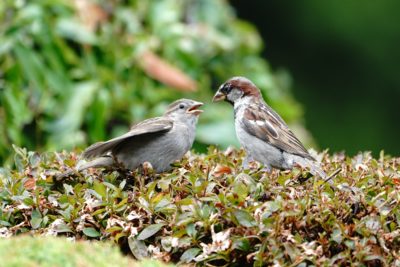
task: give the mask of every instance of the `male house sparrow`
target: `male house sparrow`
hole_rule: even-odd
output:
[[[78,172],[93,167],[108,167],[121,166],[127,169],[134,170],[145,162],[149,162],[157,173],[167,171],[171,168],[170,164],[175,161],[181,159],[187,151],[191,148],[195,138],[195,131],[198,117],[203,111],[198,109],[203,103],[187,99],[179,99],[168,106],[166,111],[163,116],[145,120],[132,126],[130,130],[125,134],[107,141],[95,143],[86,149],[83,153],[83,158],[92,160],[77,167]]]
[[[259,161],[269,169],[272,167],[280,169],[292,169],[295,163],[303,167],[309,167],[312,174],[318,174],[324,179],[326,175],[319,166],[315,163],[315,159],[310,155],[296,136],[292,132],[280,116],[270,107],[265,103],[259,90],[251,81],[243,77],[233,77],[220,86],[213,99],[213,102],[224,100],[228,102],[234,106],[235,127],[237,136],[247,155],[244,161],[245,168],[251,160]]]

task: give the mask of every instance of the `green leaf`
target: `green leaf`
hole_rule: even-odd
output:
[[[89,237],[93,237],[93,238],[101,236],[101,234],[95,229],[91,227],[87,228],[84,228],[83,231],[84,234]]]
[[[256,226],[256,223],[254,219],[247,211],[243,210],[236,210],[233,212],[236,218],[240,224],[246,227],[251,227]]]
[[[63,221],[64,222],[59,223],[54,226],[54,230],[59,233],[72,232],[73,232],[67,224]]]
[[[188,225],[187,223],[186,230],[187,234],[191,237],[195,237],[197,233],[197,231],[194,223],[189,223]]]
[[[147,247],[143,241],[133,237],[129,237],[131,238],[128,238],[128,244],[131,251],[137,260],[140,260],[149,256],[148,253]]]
[[[77,131],[80,127],[86,113],[86,110],[93,100],[93,96],[99,88],[98,81],[88,81],[77,83],[74,86],[63,113],[61,115],[58,120],[47,125],[48,130],[52,133],[52,139],[54,147],[66,147],[76,143],[83,142],[82,137]],[[60,131],[61,128],[64,131]]]
[[[34,204],[34,200],[32,198],[28,197],[29,198],[26,198],[23,200],[24,204],[28,205],[29,206],[33,206]]]
[[[138,240],[144,240],[152,236],[158,232],[165,224],[161,223],[157,224],[155,224],[147,226],[145,229],[143,229],[137,237]]]
[[[112,184],[107,182],[103,182],[104,186],[105,186],[110,189],[114,191],[117,191],[117,187],[116,186]]]
[[[237,182],[234,187],[234,191],[239,197],[239,201],[243,201],[248,195],[249,191],[249,186],[248,186],[241,182]]]
[[[249,251],[251,247],[250,244],[249,240],[246,238],[240,238],[235,240],[234,241],[232,247],[236,249],[242,250],[243,251]]]
[[[36,210],[33,210],[32,213],[30,223],[33,229],[35,229],[39,228],[42,221],[42,217],[40,212]]]
[[[95,191],[95,192],[99,194],[103,199],[106,198],[107,192],[105,184],[100,182],[96,180],[94,182],[93,188]]]
[[[157,212],[161,211],[164,208],[171,204],[171,201],[165,197],[163,198],[155,205],[154,210]]]
[[[184,252],[180,258],[180,261],[184,263],[188,263],[192,261],[199,253],[202,250],[198,248],[190,248]]]
[[[343,238],[341,229],[339,227],[335,227],[331,235],[331,239],[337,243],[340,244],[342,243]]]
[[[9,222],[1,220],[0,221],[0,225],[10,227],[8,226],[12,226]]]
[[[25,75],[34,86],[37,91],[41,91],[44,90],[45,86],[43,82],[43,78],[42,76],[44,71],[44,65],[39,54],[36,53],[30,48],[20,44],[19,44],[14,47],[14,51],[17,56],[19,63],[23,70]]]
[[[96,44],[97,40],[95,35],[87,29],[85,27],[83,24],[71,18],[61,18],[55,26],[57,31],[59,35],[77,42],[89,44]]]

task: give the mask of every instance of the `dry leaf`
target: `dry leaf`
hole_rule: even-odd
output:
[[[219,164],[214,168],[213,172],[212,172],[215,177],[220,177],[225,174],[231,174],[232,172],[231,168],[227,166],[224,166]]]
[[[154,79],[164,84],[182,91],[196,91],[197,87],[196,82],[183,72],[155,54],[149,51],[142,53],[140,59],[140,65],[146,73],[148,75]]]
[[[36,182],[34,178],[29,178],[24,182],[24,186],[27,190],[31,190],[35,189],[36,185]]]

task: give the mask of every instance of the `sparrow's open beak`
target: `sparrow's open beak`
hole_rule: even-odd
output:
[[[217,92],[214,96],[212,100],[214,102],[216,102],[221,101],[226,99],[226,95],[219,91],[217,91]]]
[[[203,111],[204,110],[197,109],[202,106],[203,106],[203,103],[201,102],[196,102],[187,110],[187,114],[188,113],[196,115],[200,115]]]

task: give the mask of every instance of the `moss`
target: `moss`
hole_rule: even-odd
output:
[[[34,267],[38,266],[43,267],[52,267],[56,266],[73,267],[91,267],[126,266],[148,267],[167,266],[158,262],[149,260],[142,262],[135,262],[131,259],[122,255],[118,248],[107,242],[93,242],[83,241],[75,242],[69,241],[65,238],[20,236],[7,239],[0,239],[0,250],[1,266],[8,267],[20,267],[18,266]]]

